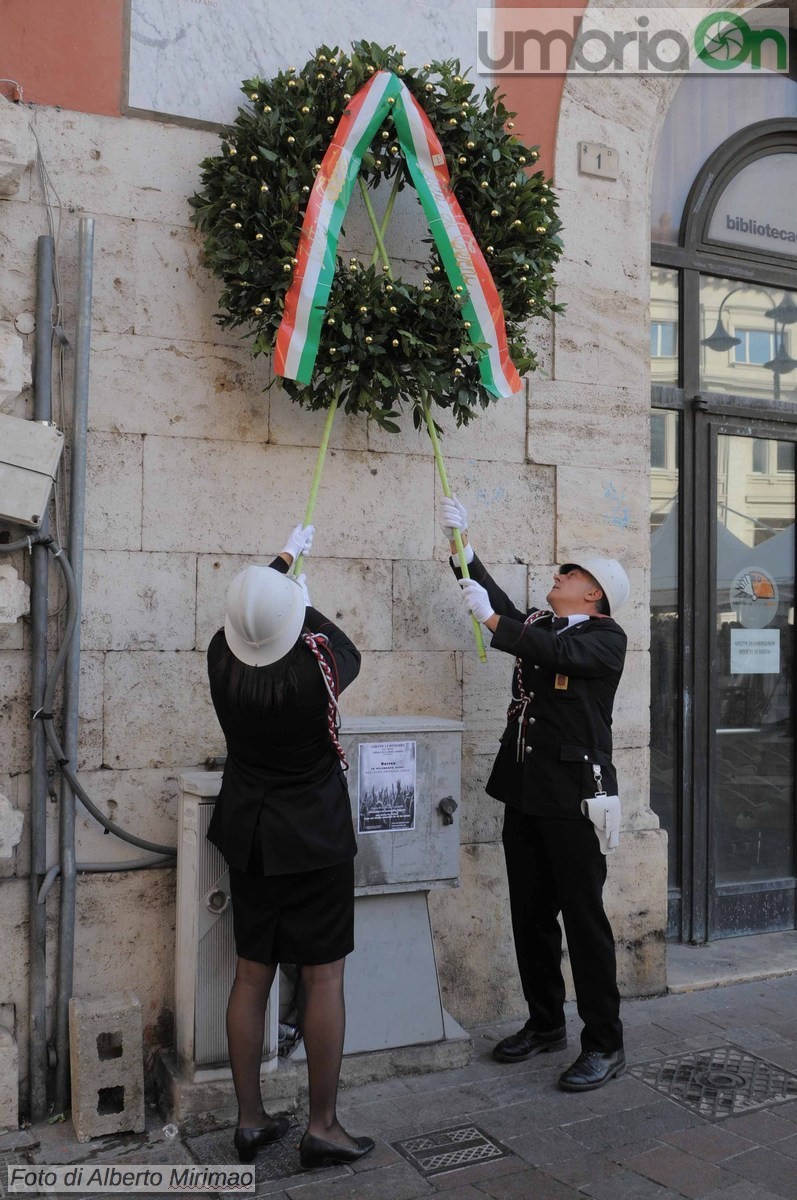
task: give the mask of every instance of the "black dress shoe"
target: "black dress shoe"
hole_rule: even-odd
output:
[[[251,1163],[255,1158],[259,1148],[282,1138],[289,1127],[289,1121],[287,1117],[267,1118],[266,1123],[262,1127],[254,1128],[237,1127],[234,1134],[234,1145],[241,1163]]]
[[[375,1142],[369,1137],[354,1138],[355,1145],[351,1147],[324,1140],[305,1131],[300,1143],[300,1162],[303,1169],[311,1169],[325,1167],[336,1164],[346,1164],[355,1162],[369,1154],[375,1148]]]
[[[519,1032],[498,1042],[491,1053],[498,1062],[519,1062],[541,1053],[550,1053],[563,1049],[568,1045],[565,1027],[541,1034],[525,1025]]]
[[[621,1048],[608,1054],[597,1051],[582,1051],[578,1058],[560,1077],[559,1084],[563,1090],[577,1092],[592,1090],[602,1087],[610,1080],[623,1074],[625,1067],[625,1051]]]

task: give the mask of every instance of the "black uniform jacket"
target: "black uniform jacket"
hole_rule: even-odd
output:
[[[276,875],[317,869],[348,860],[357,853],[345,774],[330,736],[328,724],[328,695],[318,661],[307,647],[296,665],[299,688],[294,700],[271,712],[231,710],[227,698],[211,685],[213,703],[227,743],[227,756],[221,789],[207,834],[230,866],[246,870],[258,821],[263,853],[263,875]],[[310,631],[325,634],[336,668],[341,692],[359,673],[360,653],[346,635],[312,606],[306,610],[305,625]],[[231,655],[222,628],[213,637],[208,650],[209,670],[221,655]],[[269,565],[285,573],[287,566],[279,557]]]
[[[557,634],[546,617],[534,625],[523,627],[527,614],[517,609],[475,556],[468,572],[487,590],[493,608],[500,619],[490,645],[521,659],[524,690],[531,698],[525,712],[524,757],[518,762],[518,718],[510,722],[502,735],[500,749],[486,788],[488,795],[532,815],[581,818],[581,799],[595,795],[594,763],[600,766],[604,791],[613,795],[617,790],[616,772],[612,764],[612,713],[615,694],[623,669],[627,639],[621,627],[610,617],[592,617]]]

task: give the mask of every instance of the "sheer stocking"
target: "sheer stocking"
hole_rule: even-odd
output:
[[[264,1038],[266,1005],[276,969],[276,964],[264,964],[238,957],[236,973],[227,1008],[226,1021],[228,1045],[233,1079],[239,1111],[239,1126],[246,1128],[263,1128],[265,1116],[260,1089],[260,1070]]]
[[[303,1035],[307,1054],[309,1093],[309,1117],[308,1130],[312,1135],[352,1148],[355,1144],[339,1123],[336,1114],[336,1103],[345,1029],[345,1010],[343,984],[345,958],[331,963],[301,966],[301,975],[305,996],[303,1022]]]

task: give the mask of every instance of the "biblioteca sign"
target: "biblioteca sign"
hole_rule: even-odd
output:
[[[775,153],[755,159],[736,174],[722,193],[714,209],[709,228],[709,240],[737,246],[752,247],[766,252],[797,257],[797,215],[793,199],[797,191],[797,153]]]

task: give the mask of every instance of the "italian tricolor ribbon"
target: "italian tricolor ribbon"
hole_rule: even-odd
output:
[[[341,118],[320,167],[308,201],[296,255],[298,262],[285,302],[285,308],[276,339],[274,364],[277,374],[304,384],[310,383],[317,355],[323,320],[335,272],[337,245],[341,228],[364,154],[388,113],[392,112],[400,145],[452,289],[461,288],[465,299],[462,306],[463,320],[470,321],[469,340],[490,346],[478,361],[482,382],[493,395],[504,398],[520,390],[521,382],[508,350],[502,305],[486,261],[452,189],[443,149],[426,113],[397,74],[380,70],[357,92]]]

